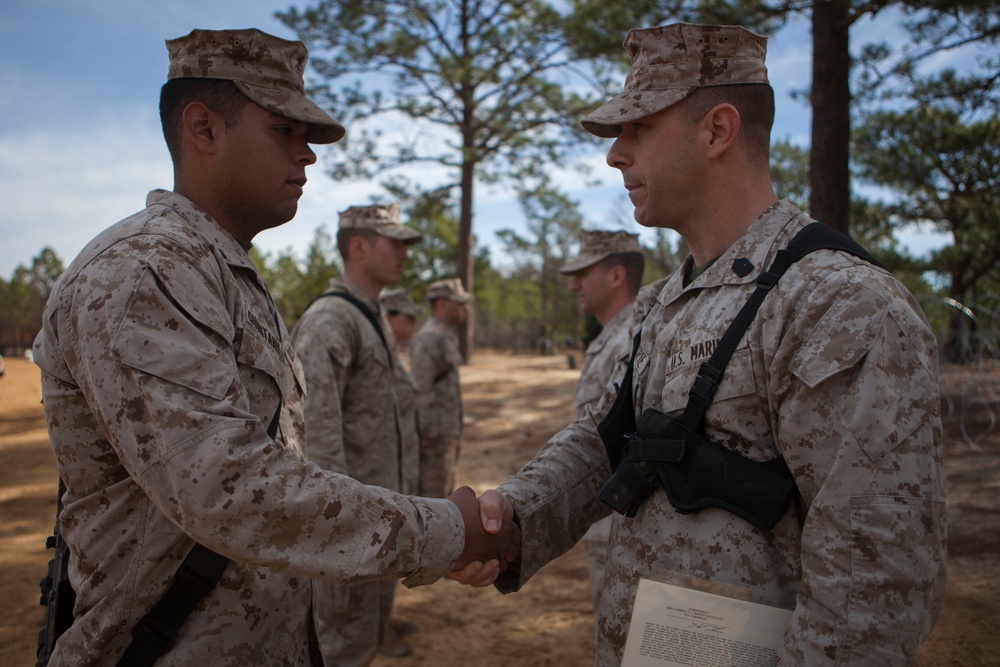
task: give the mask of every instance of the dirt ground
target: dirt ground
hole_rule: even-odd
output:
[[[585,551],[581,544],[543,569],[520,593],[503,597],[491,589],[468,589],[448,580],[413,590],[399,589],[396,616],[419,623],[419,631],[410,638],[415,651],[409,658],[378,658],[375,667],[507,667],[592,665],[594,640]],[[1000,418],[1000,368],[989,372],[946,372],[946,422],[950,573],[946,606],[934,633],[921,650],[919,667],[979,667],[1000,664],[1000,634],[996,631],[1000,600],[1000,433],[992,433]],[[38,585],[49,557],[43,546],[54,519],[55,471],[44,428],[37,368],[22,359],[7,359],[7,374],[0,382],[0,646],[0,665],[34,665],[35,640],[43,612],[38,602]],[[528,460],[540,446],[572,417],[572,395],[579,371],[569,370],[565,357],[509,356],[480,351],[463,373],[467,428],[458,481],[480,491],[496,486]]]

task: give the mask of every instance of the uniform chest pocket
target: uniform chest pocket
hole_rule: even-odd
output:
[[[726,368],[709,409],[720,406],[728,402],[738,402],[742,399],[749,399],[756,403],[756,389],[757,385],[749,348],[743,348],[734,352]],[[658,408],[669,413],[683,409],[687,405],[690,392],[702,364],[706,359],[699,359],[679,367],[665,377]]]
[[[246,326],[238,332],[237,345],[237,361],[241,375],[249,375],[251,380],[261,373],[271,378],[277,387],[281,387],[281,382],[283,363],[280,351],[274,348],[269,340],[260,333],[251,326]]]

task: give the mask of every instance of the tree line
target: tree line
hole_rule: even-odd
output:
[[[838,0],[749,2],[742,0],[575,0],[557,5],[541,0],[327,0],[276,14],[310,47],[314,96],[352,129],[330,154],[327,166],[332,177],[378,179],[385,193],[378,198],[403,202],[410,222],[424,233],[403,282],[420,298],[428,281],[458,275],[476,297],[475,326],[462,333],[466,353],[476,344],[520,349],[559,345],[585,339],[590,331],[558,269],[584,220],[575,203],[551,184],[552,165],[571,165],[595,145],[576,123],[580,115],[620,88],[626,66],[621,41],[629,28],[678,21],[737,23],[770,35],[797,16],[808,17],[813,35],[812,88],[799,94],[813,106],[811,151],[779,140],[771,149],[775,186],[814,216],[857,237],[920,298],[938,330],[946,360],[963,361],[992,347],[998,303],[1000,136],[1000,8],[985,0],[862,1]],[[285,252],[255,258],[290,325],[340,268],[330,230],[320,227],[304,258]],[[48,248],[0,284],[0,345],[23,346],[39,326],[40,306],[62,264]],[[500,233],[506,261],[501,268],[489,248],[475,245],[472,211],[477,186],[501,182],[513,185],[519,196],[527,230]],[[851,45],[852,29],[864,19],[883,16],[912,35],[908,42]],[[899,246],[898,232],[920,224],[951,235],[952,242],[924,257],[911,257]],[[648,281],[674,269],[684,252],[674,236],[659,233],[648,251]],[[926,70],[923,63],[961,48],[977,48],[975,68]],[[412,165],[434,165],[443,176],[432,182],[415,182],[403,174]],[[886,195],[877,200],[862,193],[875,190]],[[386,119],[400,131],[386,134]]]

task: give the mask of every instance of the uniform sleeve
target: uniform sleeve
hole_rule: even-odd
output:
[[[771,368],[791,371],[769,378],[778,388],[778,443],[796,480],[805,512],[801,540],[801,581],[793,615],[780,652],[780,664],[912,665],[919,647],[940,614],[945,590],[945,515],[935,340],[917,307],[895,281],[875,280],[847,284],[834,278],[823,283],[801,303],[833,305],[818,307],[805,306],[779,349]]]
[[[597,374],[589,374],[590,389],[596,396],[577,410],[576,421],[552,437],[531,462],[497,489],[513,503],[522,533],[521,557],[497,579],[496,588],[505,593],[516,591],[543,566],[572,548],[593,523],[610,514],[611,510],[599,500],[600,491],[612,472],[604,445],[596,429],[599,421],[611,407],[617,392],[616,381],[620,381],[619,373],[626,365],[631,350],[624,343],[629,340],[627,321],[614,336],[606,336],[600,355],[595,355],[591,360],[604,374],[604,380],[597,381]]]
[[[597,338],[591,342],[586,352],[575,397],[576,416],[579,418],[588,415],[588,409],[595,410],[604,393],[609,381],[620,380],[627,365],[621,360],[627,360],[630,352],[631,340],[628,335],[628,322],[625,318],[616,319],[609,327],[605,327]],[[599,419],[604,414],[594,412],[594,418]]]
[[[592,523],[610,514],[610,509],[599,501],[599,492],[612,471],[593,421],[588,416],[578,420],[552,437],[536,456],[515,475],[509,478],[497,489],[513,503],[522,534],[521,557],[501,574],[494,585],[503,593],[516,591],[544,565],[572,548],[582,537]],[[607,394],[599,405],[609,408]]]
[[[233,337],[254,332],[235,332],[228,308],[235,295],[227,292],[216,267],[179,249],[159,248],[130,272],[114,266],[97,266],[79,281],[86,284],[71,311],[72,326],[61,328],[72,336],[74,376],[129,478],[137,484],[159,511],[191,538],[224,555],[240,561],[345,583],[385,576],[409,576],[422,583],[446,574],[464,546],[462,517],[452,503],[409,498],[323,470],[270,438],[259,414],[272,414],[276,406],[253,405],[241,372],[270,374],[281,360],[270,357],[268,345],[243,345],[254,357],[237,356]],[[107,279],[108,288],[128,295],[117,301],[93,283]]]
[[[311,313],[307,311],[296,325],[292,335],[293,347],[302,364],[306,380],[306,397],[304,401],[308,457],[322,468],[345,474],[351,473],[347,465],[343,425],[343,398],[349,369],[354,362],[358,333],[352,318],[333,308],[323,308]]]

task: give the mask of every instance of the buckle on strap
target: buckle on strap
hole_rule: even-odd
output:
[[[689,395],[697,399],[706,405],[712,401],[724,371],[715,368],[708,363],[710,362],[704,362],[699,369],[699,373],[695,379],[689,392]]]

